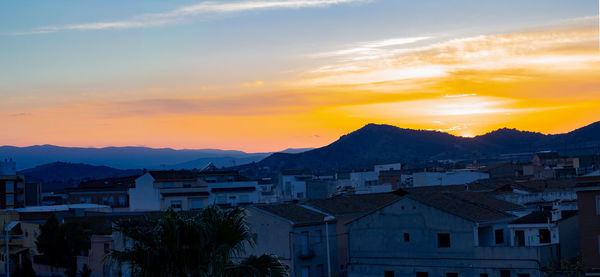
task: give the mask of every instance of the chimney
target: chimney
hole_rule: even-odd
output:
[[[556,201],[554,201],[553,204],[551,212],[552,222],[554,222],[558,221],[562,218],[561,205],[560,201],[558,200]]]

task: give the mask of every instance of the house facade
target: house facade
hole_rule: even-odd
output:
[[[507,211],[518,208],[516,205],[479,194],[430,192],[410,194],[376,211],[359,218],[346,224],[348,230],[349,276],[415,276],[419,277],[434,276],[502,276],[516,276],[521,277],[542,276],[543,268],[553,260],[557,246],[529,247],[511,247],[510,242],[510,234],[509,223],[517,218]]]
[[[269,254],[277,255],[286,266],[290,276],[313,277],[327,276],[330,267],[331,273],[337,276],[338,272],[337,243],[335,232],[335,220],[326,222],[324,218],[328,215],[291,203],[285,204],[275,204],[251,206],[246,209],[247,219],[253,231],[256,235],[256,244],[254,248],[248,248],[247,255],[252,254],[256,255]],[[329,256],[327,252],[327,239],[329,243]]]
[[[593,177],[581,178],[576,189],[577,193],[579,210],[579,234],[581,249],[581,253],[583,260],[586,276],[600,276],[600,177]]]

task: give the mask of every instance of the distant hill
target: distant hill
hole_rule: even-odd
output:
[[[369,124],[353,132],[343,136],[331,144],[324,147],[296,154],[282,153],[275,153],[257,163],[236,167],[244,173],[251,176],[265,170],[276,172],[282,169],[310,169],[318,173],[328,173],[338,170],[346,170],[370,168],[375,164],[401,162],[416,165],[428,160],[451,159],[480,160],[497,158],[502,154],[554,150],[566,154],[593,152],[598,151],[600,144],[600,121],[565,134],[551,135],[505,128],[472,138],[457,137],[443,132],[422,130],[405,129],[387,125]]]
[[[52,191],[56,192],[63,191],[64,188],[76,186],[80,181],[107,178],[131,176],[141,174],[143,170],[122,170],[104,166],[96,166],[79,163],[54,162],[54,163],[45,164],[28,169],[19,171],[18,174],[24,174],[26,182],[41,182],[43,191]]]
[[[210,149],[188,149],[178,150],[167,148],[158,149],[143,147],[113,147],[97,148],[63,147],[51,145],[37,145],[28,147],[0,146],[0,158],[12,158],[16,161],[18,170],[58,161],[96,165],[103,165],[121,169],[136,168],[161,169],[168,168],[189,168],[202,167],[211,162],[219,167],[225,167],[260,161],[272,153],[246,153],[241,151]],[[285,151],[296,151],[289,149]]]

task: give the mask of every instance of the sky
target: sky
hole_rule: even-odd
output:
[[[168,147],[178,149],[220,148],[256,152],[277,151],[292,147],[321,147],[368,123],[389,124],[405,128],[437,130],[470,137],[505,127],[545,133],[564,133],[600,120],[600,62],[598,0],[435,0],[419,1],[397,0],[310,0],[164,1],[142,0],[56,1],[3,1],[0,11],[0,145],[25,146],[43,144],[86,147],[129,146]]]

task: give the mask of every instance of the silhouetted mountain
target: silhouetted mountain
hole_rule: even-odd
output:
[[[44,191],[53,191],[55,192],[64,190],[64,188],[76,186],[80,181],[106,178],[132,176],[133,175],[141,174],[143,170],[122,170],[104,166],[96,166],[79,163],[54,162],[19,171],[18,174],[24,174],[26,182],[41,182]]]
[[[497,158],[501,154],[531,152],[546,150],[553,150],[565,153],[597,151],[600,144],[600,123],[595,123],[565,134],[551,135],[503,128],[474,138],[459,137],[444,133],[435,131],[404,129],[388,125],[369,124],[353,132],[343,136],[330,145],[301,153],[295,154],[276,153],[257,163],[236,167],[249,175],[255,175],[259,172],[264,170],[276,172],[282,169],[310,169],[318,173],[327,173],[337,170],[348,170],[370,168],[376,164],[396,162],[403,162],[415,165],[428,160],[452,159],[476,160]]]
[[[242,164],[254,161],[259,161],[272,153],[263,153],[249,154],[241,151],[210,149],[188,150],[176,150],[168,148],[157,149],[144,147],[115,147],[95,148],[63,147],[51,145],[38,145],[26,147],[0,146],[0,158],[12,158],[17,162],[17,167],[22,169],[57,161],[98,165],[104,165],[122,169],[133,168],[146,168],[150,169],[173,168],[174,166],[200,159],[212,162],[217,166],[229,166]],[[209,162],[203,162],[203,166]]]

